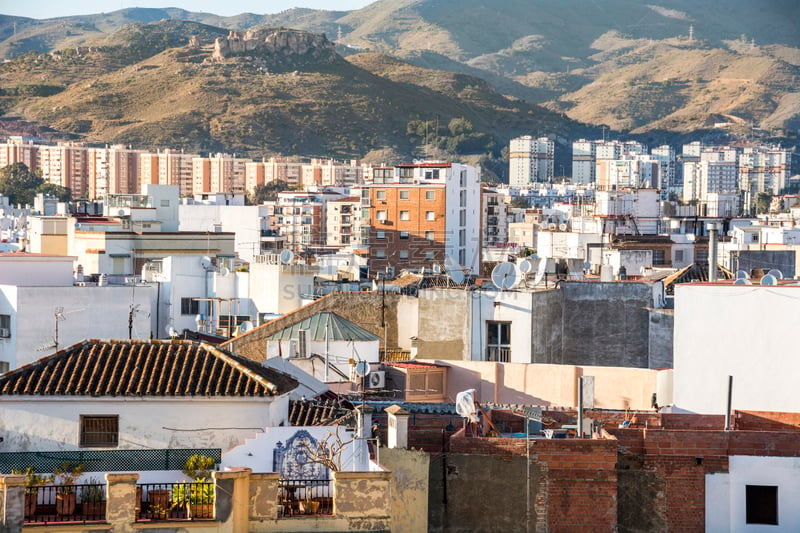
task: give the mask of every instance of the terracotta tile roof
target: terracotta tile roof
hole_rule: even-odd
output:
[[[278,395],[293,390],[299,384],[291,376],[207,344],[188,341],[115,341],[87,340],[0,376],[0,395],[77,396],[197,396],[249,397]]]
[[[308,426],[331,425],[335,422],[352,415],[352,407],[348,408],[338,400],[318,398],[314,400],[296,400],[290,401],[289,414],[289,423],[293,426]]]

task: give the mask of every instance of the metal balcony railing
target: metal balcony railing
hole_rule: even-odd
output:
[[[26,488],[24,502],[24,524],[48,524],[68,522],[73,523],[80,523],[101,522],[105,521],[106,507],[106,484],[74,484],[72,485],[46,485]]]
[[[333,501],[330,480],[313,480],[281,479],[279,483],[278,496],[278,516],[283,518],[313,515],[318,516],[327,516],[333,514]]]

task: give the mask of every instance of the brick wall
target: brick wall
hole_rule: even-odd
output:
[[[546,521],[548,531],[592,532],[617,530],[617,444],[615,440],[549,439],[539,439],[531,441],[530,451],[532,463],[542,471],[543,480],[539,488],[537,514]],[[451,440],[450,454],[475,454],[505,457],[525,456],[527,452],[525,439],[507,438],[467,438],[460,430]]]

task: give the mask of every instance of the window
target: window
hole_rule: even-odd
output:
[[[408,200],[409,198],[409,191],[407,190],[402,190],[399,192],[399,196],[400,200]]]
[[[0,374],[4,373],[9,371],[10,367],[10,363],[6,361],[0,361]]]
[[[199,314],[199,302],[191,298],[181,298],[181,315],[195,315]]]
[[[432,250],[426,250],[425,253],[425,260],[429,261],[434,260],[435,256],[435,252]]]
[[[375,250],[375,258],[378,259],[385,259],[386,257],[386,252],[385,250],[381,250],[379,249],[380,250]]]
[[[409,237],[409,232],[407,231],[400,231],[399,234],[399,238],[405,240],[407,240]]]
[[[462,209],[459,214],[459,225],[462,226],[466,226],[466,210]]]
[[[407,250],[400,250],[399,253],[399,260],[402,261],[408,261],[409,257],[409,251]]]
[[[387,219],[387,211],[385,210],[378,210],[376,216],[377,220],[380,221],[386,221]]]
[[[402,221],[406,221],[410,220],[410,218],[409,211],[405,210],[401,210],[399,214],[399,219]]]
[[[80,446],[94,447],[117,446],[119,427],[118,415],[106,415],[102,416],[88,415],[80,415]]]
[[[467,200],[467,192],[466,190],[462,190],[461,192],[460,190],[460,207],[464,208],[465,206],[466,208]]]
[[[381,240],[385,239],[386,237],[385,231],[376,231],[376,239]]]
[[[461,170],[460,175],[460,187],[466,187],[466,182],[467,174],[466,170]]]
[[[426,220],[429,221],[435,221],[436,218],[435,213],[434,211],[426,211]]]
[[[407,377],[406,390],[406,399],[420,401],[444,401],[444,395],[446,391],[446,381],[445,370],[440,368],[434,368],[430,369],[409,369]]]
[[[511,322],[503,322],[487,321],[487,346],[486,361],[509,362],[510,358],[510,334]]]
[[[386,200],[386,190],[377,190],[376,193],[376,199],[379,200]]]
[[[435,191],[430,190],[425,192],[425,199],[428,201],[434,201],[435,199]]]
[[[10,336],[11,320],[11,316],[6,314],[0,314],[0,338],[9,338]]]
[[[425,231],[425,239],[431,241],[435,240],[435,232],[433,231]]]
[[[466,246],[466,230],[462,229],[463,230],[459,230],[459,246],[463,247]]]
[[[652,250],[652,261],[653,265],[661,265],[665,264],[665,250]]]
[[[770,486],[746,485],[746,524],[755,524],[778,525],[778,486]]]
[[[160,206],[163,207],[169,207],[170,203],[171,202],[167,199],[162,199],[160,202]]]
[[[684,260],[684,251],[682,250],[676,250],[675,253],[675,261],[678,262],[683,262]]]

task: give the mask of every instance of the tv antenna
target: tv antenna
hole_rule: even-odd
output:
[[[66,316],[71,313],[83,311],[85,308],[76,309],[68,311],[64,311],[64,306],[59,306],[54,309],[54,335],[52,343],[43,345],[37,348],[38,352],[52,348],[57,352],[59,344],[59,322],[66,320]]]

